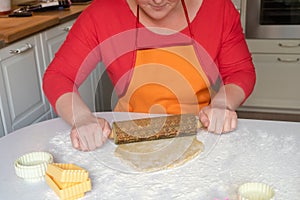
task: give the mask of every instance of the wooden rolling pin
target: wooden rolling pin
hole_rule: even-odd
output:
[[[149,141],[153,140],[162,139],[172,138],[178,136],[189,136],[197,134],[197,129],[202,127],[202,125],[197,117],[193,114],[182,114],[180,115],[163,116],[161,117],[147,118],[132,120],[125,121],[113,122],[112,127],[112,133],[114,140],[115,144],[123,144],[136,142]]]

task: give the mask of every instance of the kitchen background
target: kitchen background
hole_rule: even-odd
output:
[[[300,72],[300,31],[299,14],[300,2],[296,0],[249,0],[232,0],[241,14],[241,18],[247,40],[257,72],[257,81],[254,91],[250,97],[238,111],[239,118],[247,118],[281,120],[300,121],[300,92],[299,88],[300,82],[299,78]],[[28,125],[56,117],[41,89],[41,84],[43,73],[64,40],[70,28],[79,14],[87,5],[73,5],[68,13],[62,14],[55,11],[16,20],[10,18],[0,17],[0,137]],[[107,76],[103,71],[103,67],[100,63],[96,69],[80,88],[80,92],[91,109],[95,111],[109,111],[117,99],[112,97],[112,86]],[[284,22],[276,20],[272,25],[260,23],[260,1],[266,6],[274,5],[280,8],[286,6],[291,9],[296,6],[299,11],[291,11],[299,16],[290,17],[290,20],[286,16]],[[13,6],[29,0],[12,0]],[[268,16],[272,18],[272,9],[269,9]],[[281,12],[275,9],[277,15]],[[294,24],[289,24],[292,20]],[[104,74],[100,78],[99,74]],[[289,5],[292,1],[293,6]]]

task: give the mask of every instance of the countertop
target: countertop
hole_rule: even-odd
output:
[[[60,118],[50,120],[38,123],[16,131],[0,139],[0,199],[49,200],[59,199],[56,195],[47,185],[44,180],[33,182],[27,181],[16,176],[14,169],[14,161],[21,155],[34,151],[46,151],[52,154],[55,162],[68,163],[73,163],[87,170],[92,182],[92,190],[86,193],[82,199],[90,200],[99,199],[112,199],[116,200],[131,199],[172,199],[179,200],[189,199],[210,200],[217,199],[221,200],[228,199],[233,200],[237,199],[237,187],[246,182],[264,182],[275,189],[275,200],[295,200],[300,198],[300,175],[299,171],[300,161],[300,123],[292,122],[239,119],[238,128],[233,132],[219,136],[202,131],[198,132],[198,137],[204,144],[204,151],[195,158],[182,166],[151,173],[146,173],[124,170],[125,163],[117,163],[118,158],[112,155],[116,146],[109,140],[103,147],[91,152],[81,152],[72,148],[69,135],[70,127]],[[133,113],[107,113],[103,112],[96,115],[106,119],[110,122],[145,117],[147,114]]]
[[[35,12],[32,17],[9,17],[6,15],[0,17],[0,49],[18,40],[39,32],[51,27],[65,22],[74,19],[78,17],[79,15],[89,4],[83,5],[73,5],[68,9],[54,11],[40,12]]]

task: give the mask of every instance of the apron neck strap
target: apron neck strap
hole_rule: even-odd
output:
[[[191,25],[190,20],[188,14],[187,8],[184,0],[181,0],[182,5],[184,10],[185,17],[188,25],[189,32],[191,37],[194,38],[193,35],[191,28]]]
[[[139,18],[139,14],[140,8],[139,10],[139,5],[137,5],[137,12],[136,10],[137,15],[136,26],[136,30],[139,26],[139,22],[140,22]]]

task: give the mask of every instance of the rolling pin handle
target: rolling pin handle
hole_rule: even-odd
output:
[[[196,117],[197,125],[197,129],[199,129],[203,127],[203,126],[198,116],[194,116]]]
[[[114,129],[112,129],[110,135],[109,133],[108,139],[114,139],[114,134],[115,136],[114,131]]]

